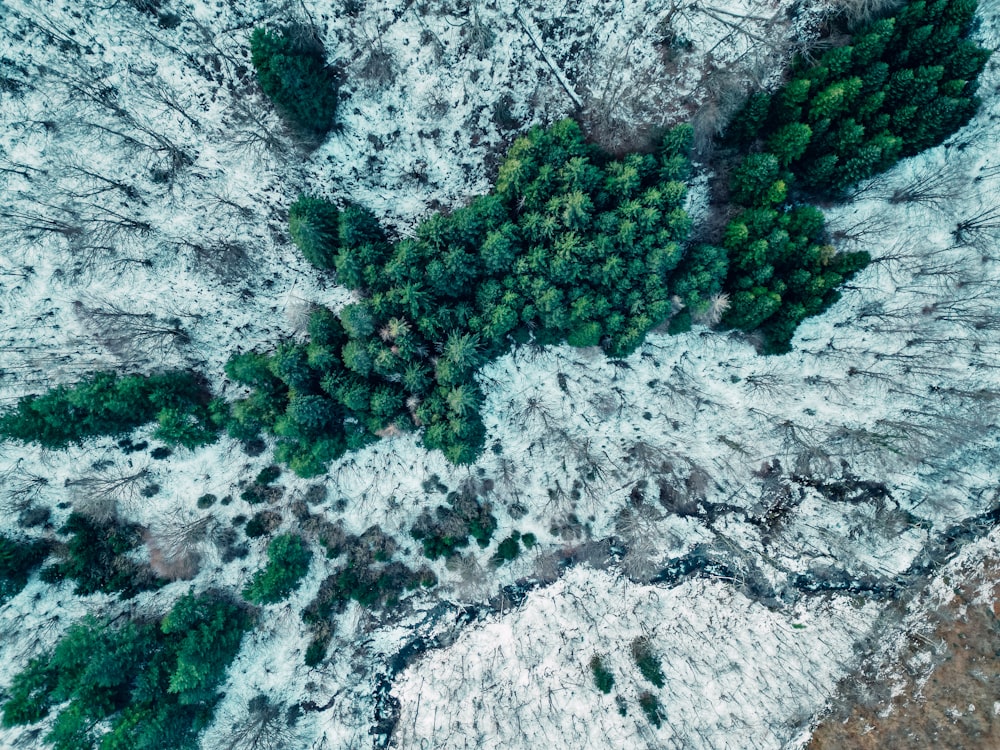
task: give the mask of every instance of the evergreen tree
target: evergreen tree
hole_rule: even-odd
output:
[[[674,278],[671,286],[692,314],[700,315],[707,312],[711,299],[722,292],[722,285],[728,270],[728,259],[726,249],[700,243],[690,249],[684,264]]]
[[[269,358],[265,355],[251,352],[242,354],[233,355],[227,362],[225,366],[225,374],[235,382],[255,388],[263,389],[272,392],[278,391],[283,385],[281,380],[271,371]]]
[[[481,362],[479,337],[475,334],[453,331],[445,341],[437,364],[436,373],[438,381],[444,384],[456,384],[466,380]]]
[[[367,346],[362,341],[354,340],[350,340],[345,345],[342,351],[341,357],[344,364],[347,368],[363,378],[368,376],[372,369],[372,359]]]
[[[38,567],[48,554],[48,545],[40,541],[19,540],[0,533],[0,605],[16,595],[26,584],[31,571]]]
[[[289,401],[287,416],[302,428],[303,432],[307,434],[317,434],[329,429],[338,416],[336,405],[328,399],[315,395],[295,394]]]
[[[809,144],[812,134],[810,126],[804,123],[796,122],[783,126],[774,132],[767,141],[767,150],[775,156],[780,166],[786,168],[793,162],[801,158]]]
[[[322,48],[302,29],[289,27],[274,32],[261,28],[255,28],[250,38],[251,58],[262,90],[274,103],[279,112],[298,128],[315,136],[323,136],[332,126],[337,102],[336,79],[331,69],[326,65]]]
[[[213,597],[189,595],[182,597],[162,621],[129,621],[113,624],[88,616],[70,627],[52,651],[31,661],[23,671],[15,675],[3,711],[4,726],[35,723],[54,710],[58,711],[44,740],[59,750],[152,750],[167,747],[177,750],[195,750],[198,734],[209,721],[219,695],[217,690],[251,620],[233,604]]]
[[[302,195],[289,208],[289,230],[293,241],[308,261],[320,269],[329,270],[334,269],[338,251],[340,228],[340,213],[333,204],[321,199]]]
[[[75,594],[86,595],[98,592],[113,593],[120,592],[124,598],[129,598],[144,590],[152,589],[160,585],[149,568],[131,559],[129,553],[142,542],[139,526],[110,522],[100,523],[78,513],[72,513],[58,533],[70,536],[60,554],[61,560],[41,571],[44,580],[72,579],[76,581]]]
[[[773,153],[766,153],[749,154],[734,171],[731,183],[731,190],[733,201],[746,206],[756,205],[778,179],[780,172],[780,166],[779,159]]]
[[[309,366],[308,361],[308,349],[305,345],[288,342],[279,343],[276,352],[269,358],[269,368],[274,375],[289,387],[301,391],[306,392],[312,389],[316,376]]]
[[[206,419],[201,419],[195,414],[185,409],[173,408],[168,408],[160,411],[157,417],[158,425],[154,433],[154,437],[170,445],[177,445],[192,449],[212,443],[216,440],[218,430],[214,422]]]
[[[665,684],[665,680],[660,659],[653,650],[651,644],[647,638],[640,637],[635,639],[631,645],[632,656],[642,676],[656,687],[661,689]]]
[[[244,597],[249,601],[259,604],[269,604],[283,600],[300,585],[302,579],[308,571],[312,554],[306,542],[299,536],[292,534],[286,534],[274,538],[267,548],[268,562],[266,567],[255,574],[243,591]]]
[[[346,341],[346,334],[338,317],[330,309],[323,307],[316,307],[310,315],[308,330],[310,341],[315,344],[335,349],[343,345]]]
[[[366,339],[372,335],[375,329],[375,324],[370,306],[362,302],[348,305],[341,309],[340,316],[340,321],[347,336],[352,340],[361,341]]]

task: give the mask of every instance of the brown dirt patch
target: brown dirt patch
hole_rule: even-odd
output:
[[[872,679],[865,675],[874,673],[873,665],[841,684],[841,705],[817,727],[807,750],[1000,750],[1000,569],[1000,559],[987,560],[956,590],[953,600],[928,614],[929,627],[921,634],[913,635],[894,663],[877,670],[881,677]]]

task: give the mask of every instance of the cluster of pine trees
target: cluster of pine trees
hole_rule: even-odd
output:
[[[821,212],[801,201],[809,195],[838,196],[848,186],[940,141],[967,121],[979,104],[974,92],[988,53],[969,40],[976,0],[913,0],[894,18],[878,21],[858,33],[851,44],[827,51],[815,65],[799,64],[779,91],[753,95],[735,121],[729,138],[748,154],[733,171],[730,198],[741,209],[716,242],[681,250],[690,228],[684,202],[691,128],[682,125],[667,133],[659,152],[614,159],[586,143],[577,124],[568,120],[517,139],[501,167],[494,191],[451,213],[433,215],[419,226],[415,236],[391,243],[370,213],[356,206],[339,208],[319,198],[303,196],[290,207],[290,235],[308,260],[360,294],[362,300],[339,311],[317,309],[309,319],[309,343],[285,342],[272,354],[245,353],[231,358],[226,375],[253,391],[229,409],[211,400],[193,377],[182,373],[118,378],[102,373],[76,386],[25,399],[0,418],[0,434],[56,448],[89,436],[119,433],[156,419],[160,440],[190,447],[212,440],[222,422],[236,438],[252,439],[264,431],[278,437],[277,458],[303,477],[321,474],[330,461],[385,434],[421,428],[424,444],[458,464],[474,461],[485,441],[475,371],[519,341],[601,347],[614,358],[632,353],[650,329],[669,319],[675,333],[714,306],[728,327],[762,331],[769,352],[787,351],[798,323],[834,303],[840,285],[868,263],[867,253],[837,253],[828,242]],[[334,87],[321,53],[290,29],[275,34],[258,28],[251,41],[260,83],[286,115],[319,133],[332,119]]]
[[[721,319],[724,325],[748,331],[759,330],[765,338],[765,352],[776,353],[788,351],[793,334],[802,320],[823,311],[839,298],[838,286],[871,261],[868,252],[838,253],[826,239],[825,224],[822,212],[810,205],[783,205],[783,200],[772,200],[784,192],[784,181],[776,180],[751,207],[744,210],[727,225],[721,244],[728,257],[729,272],[724,285],[729,295],[729,305]],[[752,156],[743,166],[759,166]]]
[[[0,436],[36,443],[48,448],[61,448],[90,437],[123,434],[155,420],[158,424],[155,436],[166,443],[191,448],[214,441],[227,408],[224,403],[212,400],[209,392],[197,376],[190,372],[171,371],[162,374],[119,376],[112,372],[100,372],[71,387],[58,386],[41,395],[22,398],[14,409],[0,415]]]
[[[978,108],[977,80],[990,54],[968,39],[978,0],[915,0],[904,7],[896,17],[879,20],[856,34],[850,44],[829,50],[813,65],[798,64],[789,82],[774,93],[755,93],[735,118],[731,136],[742,145],[756,144],[772,155],[782,170],[790,170],[809,191],[835,196],[844,189],[940,142],[967,122]]]
[[[56,582],[69,578],[76,582],[74,593],[78,595],[89,595],[97,592],[120,593],[123,598],[128,599],[143,591],[157,588],[165,583],[157,578],[149,566],[135,560],[131,554],[142,543],[142,529],[137,525],[111,521],[97,521],[74,511],[58,533],[70,536],[66,543],[58,546],[56,550],[57,561],[41,570],[41,578],[48,582]]]
[[[870,261],[867,252],[839,253],[826,241],[822,212],[794,199],[795,192],[836,197],[856,182],[890,168],[900,159],[937,144],[967,122],[978,107],[977,78],[990,54],[967,39],[976,6],[975,0],[916,0],[905,7],[897,17],[877,21],[856,35],[851,44],[827,51],[814,66],[798,65],[789,82],[774,93],[755,93],[736,117],[730,135],[735,142],[752,151],[733,172],[731,201],[746,207],[725,229],[720,248],[701,248],[703,254],[727,259],[729,271],[724,285],[730,304],[721,322],[742,330],[762,330],[768,352],[788,351],[793,333],[803,318],[820,313],[839,298],[837,288]]]
[[[477,412],[482,395],[473,377],[479,367],[518,340],[602,347],[610,356],[626,356],[640,344],[648,330],[673,315],[671,331],[683,330],[723,291],[729,296],[722,324],[763,333],[767,352],[786,351],[798,323],[835,302],[839,286],[870,261],[866,253],[837,253],[827,240],[822,213],[795,198],[804,189],[833,193],[943,139],[969,119],[979,103],[973,92],[987,54],[966,39],[975,7],[974,0],[915,1],[896,18],[879,21],[859,33],[852,44],[826,52],[815,66],[798,65],[789,82],[774,94],[756,94],[737,118],[731,137],[750,153],[734,171],[731,198],[745,209],[728,224],[719,245],[702,245],[680,253],[691,224],[683,208],[691,128],[681,126],[668,133],[659,154],[611,159],[586,142],[572,120],[532,131],[514,144],[500,168],[495,191],[452,213],[434,215],[419,226],[416,237],[390,243],[372,216],[354,205],[341,210],[318,198],[303,196],[290,209],[290,233],[306,258],[363,296],[336,316],[324,309],[314,314],[309,344],[283,344],[272,357],[252,354],[234,358],[227,372],[255,392],[234,407],[231,432],[246,437],[265,429],[279,436],[279,456],[301,475],[320,473],[331,459],[382,434],[419,427],[426,447],[440,449],[455,463],[471,462],[481,450],[485,434]]]
[[[51,652],[35,658],[13,679],[3,711],[3,726],[35,723],[55,710],[59,711],[45,739],[56,750],[151,750],[196,748],[198,733],[208,724],[219,696],[218,688],[252,621],[248,614],[230,602],[210,596],[189,594],[179,599],[169,613],[160,620],[133,620],[115,624],[89,617],[71,627]]]
[[[322,472],[329,460],[384,433],[422,427],[425,446],[441,449],[453,463],[468,463],[480,453],[485,433],[478,412],[482,395],[473,375],[485,362],[507,350],[513,341],[567,342],[577,346],[601,346],[612,356],[626,356],[671,312],[668,276],[676,267],[691,223],[683,208],[691,129],[684,125],[668,133],[657,156],[636,154],[615,161],[585,141],[578,125],[568,119],[548,129],[535,129],[515,143],[501,167],[495,191],[450,214],[437,214],[419,225],[415,238],[389,243],[372,215],[353,205],[341,211],[323,200],[303,196],[290,208],[290,233],[306,257],[320,268],[336,270],[338,282],[363,294],[362,301],[345,307],[338,316],[323,308],[312,314],[309,344],[282,343],[273,355],[244,354],[233,358],[226,369],[229,377],[254,389],[252,396],[234,405],[231,433],[245,439],[265,428],[279,437],[279,456],[302,476]]]

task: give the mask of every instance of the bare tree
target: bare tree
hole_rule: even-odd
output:
[[[204,238],[200,239],[182,237],[168,240],[168,244],[176,248],[185,250],[191,253],[199,267],[205,268],[222,280],[233,280],[243,275],[249,264],[249,256],[245,245],[237,241],[226,239]]]
[[[176,352],[191,340],[181,325],[181,315],[162,318],[152,313],[131,312],[114,303],[103,300],[95,300],[89,305],[77,299],[73,304],[76,316],[100,343],[116,356],[133,362],[162,357],[165,353]]]
[[[71,241],[85,233],[79,217],[74,211],[65,207],[45,205],[50,211],[40,210],[36,207],[30,209],[11,207],[0,208],[0,230],[26,234],[29,238],[47,234],[57,234]]]
[[[749,374],[743,380],[749,395],[755,399],[762,398],[773,400],[787,398],[793,390],[792,385],[786,377],[772,367],[767,370]]]
[[[880,241],[888,232],[890,226],[886,217],[876,213],[853,221],[842,219],[835,221],[831,221],[828,228],[832,239],[837,243],[838,247],[849,244],[861,246],[868,246]]]
[[[694,132],[693,146],[696,153],[704,157],[710,153],[718,137],[722,134],[730,119],[746,99],[745,76],[742,70],[738,70],[731,65],[723,69],[713,69],[710,74],[704,75],[698,91],[704,92],[705,100],[695,113],[691,121]]]
[[[622,571],[630,580],[646,583],[658,572],[657,562],[660,557],[663,543],[662,534],[657,527],[657,523],[665,515],[649,503],[631,503],[623,508],[616,519],[615,530],[627,549],[621,560]]]
[[[171,87],[160,77],[155,74],[149,76],[145,86],[139,88],[140,94],[152,102],[162,105],[167,112],[173,112],[196,131],[202,130],[202,124],[190,114],[190,106],[182,102],[178,92]]]
[[[301,334],[305,334],[308,329],[309,320],[312,313],[316,308],[315,304],[308,300],[293,294],[289,293],[287,303],[284,310],[286,319],[295,332]]]
[[[960,220],[957,224],[952,234],[956,241],[987,252],[992,249],[1000,235],[1000,203],[981,208],[978,212]]]
[[[217,746],[218,750],[281,750],[295,746],[296,734],[286,719],[286,711],[278,704],[265,695],[257,695],[248,702],[243,717],[235,723],[228,735]]]
[[[37,500],[41,498],[50,485],[49,479],[22,467],[23,459],[19,459],[15,464],[0,473],[0,488],[2,488],[2,499],[0,505],[6,513],[14,513],[22,511],[29,507]]]
[[[454,555],[448,559],[446,564],[449,570],[457,572],[462,580],[456,585],[456,592],[462,597],[472,601],[482,600],[490,595],[494,590],[496,585],[492,575],[492,567],[482,563],[477,555],[470,553],[465,555],[459,554]]]
[[[515,518],[524,514],[525,510],[520,503],[520,492],[524,478],[524,474],[520,466],[513,459],[506,457],[500,457],[494,475],[494,486],[492,491],[508,508],[508,512]]]
[[[873,20],[886,16],[902,4],[901,0],[837,0],[834,4],[835,12],[845,18],[851,27],[861,26]]]
[[[127,465],[113,464],[102,469],[98,473],[66,481],[66,486],[74,488],[82,501],[77,509],[99,521],[112,520],[118,516],[120,505],[128,506],[138,501],[152,474],[148,467],[136,468]]]
[[[24,239],[33,240],[45,235],[62,237],[73,256],[79,270],[91,269],[98,261],[120,255],[122,250],[128,248],[138,249],[140,242],[153,231],[152,225],[123,208],[114,208],[92,199],[101,199],[100,188],[95,188],[90,178],[82,184],[76,181],[67,181],[66,176],[80,175],[80,171],[71,166],[65,174],[59,169],[59,177],[39,181],[31,192],[11,192],[14,198],[7,207],[0,208],[0,230],[21,235]]]
[[[170,518],[152,525],[145,538],[150,552],[150,563],[155,572],[162,577],[174,580],[188,580],[194,577],[197,573],[200,556],[197,546],[205,537],[214,521],[212,516],[208,515],[192,520],[182,518],[180,512],[175,512]]]
[[[554,409],[543,389],[535,389],[519,403],[512,398],[508,405],[511,410],[511,418],[514,423],[525,426],[536,425],[541,425],[546,429],[553,429],[555,422]]]
[[[79,163],[67,163],[63,168],[67,173],[79,175],[84,184],[75,189],[66,188],[69,195],[79,198],[92,198],[114,190],[118,191],[126,198],[132,200],[140,200],[140,193],[134,186],[123,181],[119,178],[111,177],[99,173],[92,168]]]
[[[915,174],[908,182],[894,190],[887,197],[888,202],[892,204],[910,203],[924,205],[943,210],[952,204],[961,191],[966,180],[965,176],[956,167],[947,167],[943,169],[935,169],[928,173]]]

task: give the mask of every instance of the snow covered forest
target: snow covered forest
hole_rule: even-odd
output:
[[[1000,148],[1000,4],[995,0],[726,0],[424,0],[104,0],[5,0],[0,7],[0,311],[0,748],[235,750],[401,748],[830,748],[818,726],[860,706],[884,714],[883,695],[920,690],[947,653],[934,628],[983,606],[995,613],[1000,511]],[[1000,696],[993,671],[982,696],[940,708],[973,749],[1000,737]],[[565,261],[602,251],[587,268]],[[918,641],[930,655],[906,658]]]

